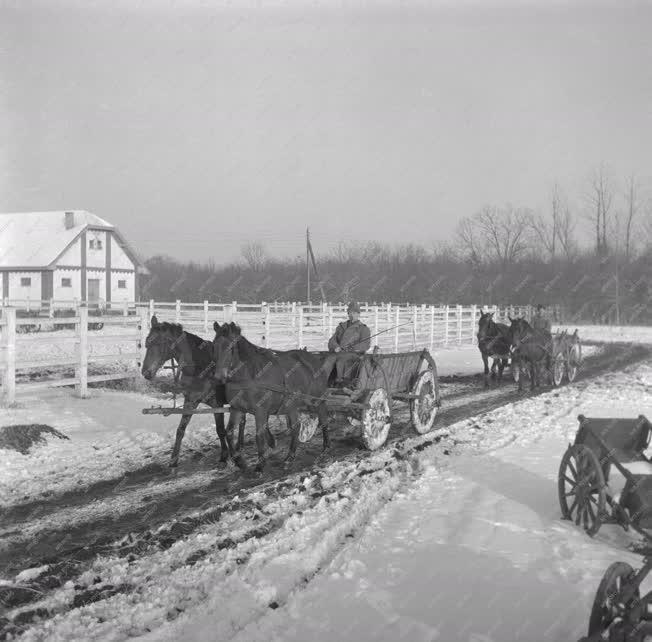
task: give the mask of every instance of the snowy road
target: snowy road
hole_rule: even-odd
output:
[[[630,540],[624,532],[605,527],[594,541],[559,518],[555,481],[561,455],[576,429],[578,412],[608,416],[652,415],[652,367],[638,364],[622,372],[612,372],[524,400],[513,394],[513,386],[465,394],[461,383],[451,393],[447,433],[433,446],[433,436],[415,437],[401,430],[392,444],[376,453],[349,453],[321,469],[307,467],[280,481],[273,479],[218,504],[208,493],[201,505],[160,523],[150,511],[162,497],[174,497],[174,487],[197,483],[195,494],[211,482],[211,471],[200,466],[168,481],[120,488],[101,499],[24,517],[33,530],[11,534],[5,539],[39,539],[48,525],[63,534],[79,519],[90,522],[105,515],[104,531],[111,532],[110,520],[140,495],[140,519],[156,521],[154,529],[92,547],[92,554],[53,555],[46,569],[3,577],[14,585],[5,632],[24,630],[24,640],[121,640],[140,635],[145,640],[445,640],[449,641],[574,640],[585,631],[589,604],[603,570],[612,560],[638,560],[624,549]],[[162,492],[159,500],[151,497],[157,487]],[[73,542],[66,541],[60,549],[67,552]],[[25,597],[36,588],[44,595]]]

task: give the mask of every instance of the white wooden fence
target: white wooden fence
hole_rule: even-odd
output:
[[[313,350],[324,350],[338,323],[347,317],[345,304],[305,305],[293,302],[251,304],[229,303],[209,303],[162,302],[153,301],[122,304],[121,313],[104,314],[100,317],[89,316],[89,309],[80,303],[75,306],[74,317],[60,317],[50,313],[51,305],[44,309],[3,306],[0,310],[0,368],[2,401],[13,404],[17,391],[43,387],[74,385],[81,396],[86,396],[89,383],[132,377],[138,374],[138,367],[143,358],[151,316],[156,314],[159,320],[180,323],[189,331],[209,339],[213,337],[213,322],[236,321],[244,333],[253,343],[277,349],[304,347]],[[388,303],[379,305],[361,304],[361,318],[370,328],[372,345],[384,352],[396,352],[428,348],[433,351],[439,348],[472,344],[476,341],[477,323],[481,310],[493,310],[495,320],[506,320],[508,315],[530,317],[530,306],[395,305]],[[101,363],[110,363],[113,372],[89,375],[89,368],[101,369]],[[24,381],[29,373],[49,373],[50,378],[39,381]],[[104,323],[102,330],[89,330],[89,324]],[[61,330],[56,327],[74,323],[74,330]],[[60,373],[66,368],[75,372],[71,377]],[[68,311],[73,306],[66,302]],[[25,333],[21,329],[33,330]]]

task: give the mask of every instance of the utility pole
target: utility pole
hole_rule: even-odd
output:
[[[309,305],[311,296],[310,289],[310,248],[309,231],[309,227],[306,230],[306,256],[307,278],[307,302]]]

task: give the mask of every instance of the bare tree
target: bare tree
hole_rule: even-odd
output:
[[[494,207],[485,206],[477,216],[477,220],[487,249],[491,257],[504,267],[514,263],[524,255],[529,246],[527,235],[532,215],[531,211],[523,208],[514,209],[510,204],[502,209]]]
[[[634,220],[637,216],[641,206],[639,198],[640,186],[638,179],[634,174],[631,174],[627,182],[625,195],[626,206],[624,228],[624,248],[626,261],[629,261],[633,249],[632,245],[632,233]]]
[[[464,254],[474,265],[478,265],[484,260],[494,261],[500,264],[503,268],[514,263],[524,256],[531,244],[528,238],[528,230],[531,229],[532,214],[530,210],[523,208],[514,209],[511,205],[501,208],[486,206],[473,217],[462,219],[457,229],[458,245]]]
[[[479,266],[483,262],[482,241],[481,234],[474,217],[464,217],[458,225],[456,234],[457,238],[457,245],[462,256],[467,258],[473,265]]]
[[[241,253],[250,268],[255,272],[261,271],[264,267],[267,261],[267,254],[264,245],[256,240],[252,242],[249,242],[242,246]]]
[[[558,222],[557,230],[560,249],[563,253],[567,261],[571,261],[576,255],[578,251],[578,246],[574,235],[576,223],[570,210],[567,204],[564,204]]]
[[[589,180],[589,192],[587,196],[588,203],[590,207],[589,219],[593,222],[596,235],[596,253],[601,254],[606,254],[608,250],[607,237],[607,230],[609,226],[614,196],[614,181],[603,162],[599,168],[593,171]]]
[[[561,254],[569,261],[575,253],[577,248],[574,238],[574,232],[575,224],[569,208],[567,200],[559,184],[555,181],[551,193],[551,204],[550,215],[546,217],[541,214],[533,215],[531,219],[531,226],[535,242],[541,249],[545,257],[553,261]]]

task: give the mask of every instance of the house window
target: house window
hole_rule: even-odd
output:
[[[61,281],[61,286],[64,287],[72,287],[72,285],[71,278],[62,278]]]
[[[96,249],[102,249],[102,241],[100,239],[96,239]]]
[[[95,249],[95,239],[90,239],[89,242],[89,249]]]
[[[21,287],[31,287],[31,277],[21,277],[20,281]]]
[[[121,289],[126,289],[126,280],[118,280],[118,288]]]

